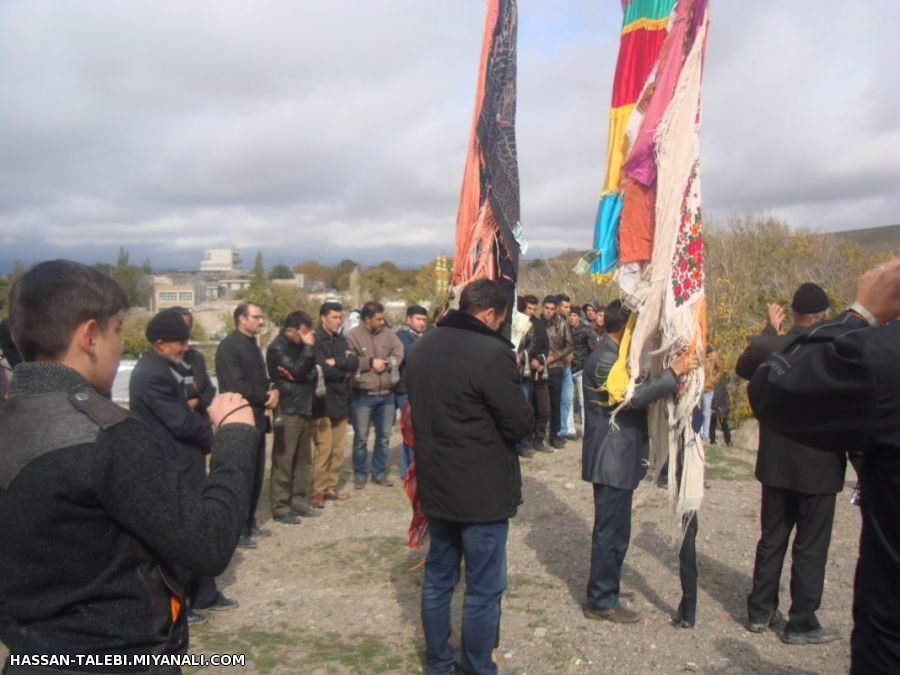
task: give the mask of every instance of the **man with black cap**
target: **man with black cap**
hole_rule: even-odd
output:
[[[129,406],[132,413],[147,425],[166,452],[167,468],[172,478],[200,496],[206,481],[206,456],[212,448],[213,434],[208,418],[189,404],[191,384],[182,373],[182,360],[188,349],[189,328],[178,311],[171,309],[157,313],[148,324],[145,333],[151,347],[142,354],[131,375],[129,383]],[[214,578],[200,575],[179,566],[177,573],[189,599],[188,623],[197,624],[205,620],[198,610],[223,610],[238,607],[238,601],[227,598],[218,590]]]
[[[761,537],[757,545],[752,589],[748,597],[748,630],[759,633],[778,622],[778,591],[783,562],[791,532],[796,526],[796,535],[792,553],[790,592],[791,606],[781,639],[787,644],[820,644],[840,639],[839,631],[822,627],[814,614],[820,605],[824,584],[825,570],[834,514],[836,495],[843,487],[846,463],[846,453],[826,453],[787,439],[760,421],[756,476],[762,484],[761,519]],[[808,332],[811,326],[827,318],[830,304],[825,292],[815,284],[807,282],[800,285],[792,299],[793,325],[786,335],[778,335],[785,313],[780,304],[768,303],[768,322],[761,335],[754,339],[737,361],[736,374],[745,379],[751,379],[758,368],[772,356]]]
[[[399,368],[400,380],[394,390],[396,410],[402,414],[403,407],[407,399],[407,392],[404,377],[406,365],[410,351],[418,338],[424,333],[427,321],[427,310],[419,305],[412,305],[407,308],[405,322],[397,328],[395,332],[403,345],[404,355]],[[401,480],[405,480],[406,475],[412,456],[412,451],[404,440],[403,442],[400,471]]]

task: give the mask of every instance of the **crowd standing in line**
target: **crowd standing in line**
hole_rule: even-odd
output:
[[[464,560],[467,578],[460,666],[470,672],[497,672],[491,656],[499,635],[500,598],[506,587],[506,535],[522,497],[518,458],[562,448],[582,435],[582,478],[593,485],[595,514],[584,616],[628,624],[642,618],[627,603],[635,594],[619,584],[629,541],[632,493],[647,470],[647,405],[677,391],[678,379],[701,363],[688,353],[655,376],[643,380],[613,426],[604,384],[617,355],[628,315],[621,303],[573,305],[565,294],[538,297],[518,297],[509,342],[499,331],[507,314],[507,298],[493,281],[472,282],[464,289],[459,304],[428,330],[426,309],[413,304],[396,331],[386,325],[382,304],[367,301],[352,327],[338,302],[321,305],[317,327],[303,310],[290,313],[263,357],[256,339],[266,323],[262,308],[249,301],[234,309],[234,329],[219,345],[215,358],[220,396],[209,378],[203,356],[188,344],[192,315],[181,307],[157,313],[146,327],[150,347],[136,364],[130,384],[130,415],[106,399],[122,351],[117,331],[128,302],[112,281],[81,264],[55,260],[36,265],[13,287],[9,341],[0,325],[3,355],[10,363],[22,353],[0,414],[0,444],[16,437],[16,451],[0,453],[0,520],[7,545],[0,552],[4,565],[28,565],[35,544],[55,551],[59,563],[37,572],[28,588],[0,581],[0,637],[13,653],[95,649],[126,653],[153,648],[162,653],[184,653],[188,624],[205,621],[205,612],[238,607],[215,586],[236,546],[250,549],[271,531],[259,527],[256,514],[264,478],[266,433],[274,431],[270,481],[272,521],[293,527],[349,494],[340,490],[348,418],[353,425],[353,484],[360,491],[371,481],[390,488],[387,449],[397,410],[410,402],[421,510],[429,517],[430,543],[421,598],[428,672],[448,672],[455,658],[449,643],[450,601]],[[900,261],[893,261],[861,278],[856,304],[828,323],[829,300],[816,284],[802,284],[792,298],[793,328],[782,336],[783,308],[769,304],[767,326],[738,360],[736,373],[751,382],[750,399],[761,421],[756,474],[762,485],[761,528],[749,598],[747,630],[760,633],[774,626],[787,644],[821,644],[841,637],[817,622],[836,496],[843,484],[848,450],[860,476],[864,526],[855,592],[853,672],[876,672],[900,661],[896,582],[900,574],[897,441],[897,316],[900,312]],[[728,391],[714,348],[703,359],[707,385],[697,412],[702,436],[714,442],[717,417],[729,446]],[[110,643],[84,646],[60,607],[100,603],[96,630],[116,636]],[[106,495],[87,521],[65,505],[72,498],[52,491],[66,477],[66,489],[92,489]],[[778,611],[778,585],[789,536],[795,528],[790,606],[786,623]],[[78,549],[47,522],[77,531],[117,552],[112,561]],[[404,479],[413,451],[404,443],[399,476]],[[137,620],[136,607],[152,607],[152,626]],[[124,579],[137,568],[146,578],[140,589]],[[51,577],[61,595],[41,595]],[[374,424],[375,440],[370,460],[367,439]],[[97,485],[97,476],[109,474],[116,480]],[[45,633],[24,629],[38,621]],[[36,488],[37,475],[50,484]]]

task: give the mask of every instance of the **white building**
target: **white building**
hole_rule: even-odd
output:
[[[238,270],[241,262],[239,253],[236,249],[228,248],[213,248],[204,250],[204,257],[200,264],[200,270],[203,272],[233,272]]]

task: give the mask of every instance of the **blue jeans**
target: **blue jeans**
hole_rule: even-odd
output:
[[[387,455],[391,429],[395,411],[393,394],[371,396],[354,391],[351,400],[351,423],[354,431],[353,452],[353,460],[354,478],[366,479],[368,474],[368,458],[367,439],[373,420],[375,425],[375,440],[372,454],[371,471],[373,478],[380,478],[386,473]]]
[[[427,674],[434,675],[452,672],[454,664],[453,649],[449,641],[451,633],[451,602],[454,589],[460,579],[460,558],[465,560],[466,586],[463,604],[460,667],[465,673],[494,674],[498,671],[491,657],[497,641],[500,621],[500,598],[507,585],[506,544],[508,532],[508,520],[489,523],[466,524],[429,517],[430,546],[425,564],[421,601],[421,610],[426,646]]]
[[[560,428],[556,435],[560,436],[564,436],[575,433],[574,424],[570,425],[574,390],[572,373],[570,365],[563,368],[563,375],[561,392],[560,413]]]
[[[702,439],[705,441],[709,441],[709,433],[711,414],[711,407],[713,395],[713,392],[709,391],[710,392],[703,392],[701,401],[702,411],[702,426],[700,434]]]
[[[632,490],[626,490],[593,483],[595,510],[591,555],[590,575],[587,587],[587,605],[590,609],[601,610],[610,609],[619,606],[619,597],[621,570],[630,540],[631,520]]]
[[[412,450],[404,440],[402,443],[402,449],[400,469],[400,476],[401,480],[405,480],[406,475],[412,456]],[[397,413],[397,423],[399,424],[399,419],[408,396],[406,393],[395,394],[395,405]]]

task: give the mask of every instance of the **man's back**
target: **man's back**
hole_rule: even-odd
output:
[[[461,522],[488,522],[513,516],[521,499],[521,480],[517,455],[512,448],[517,441],[527,435],[533,422],[533,412],[523,399],[513,353],[509,344],[471,316],[452,311],[438,327],[422,336],[411,353],[407,371],[407,383],[412,411],[418,484],[424,512],[428,515]]]

